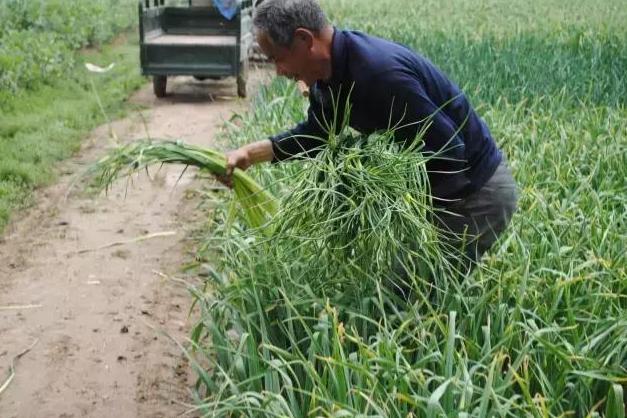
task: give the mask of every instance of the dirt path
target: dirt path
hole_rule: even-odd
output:
[[[14,380],[0,396],[0,417],[172,417],[184,412],[189,399],[188,388],[192,378],[180,349],[156,330],[161,329],[181,342],[187,336],[191,323],[187,316],[191,300],[186,290],[166,277],[177,275],[184,260],[188,260],[186,237],[195,203],[187,191],[194,188],[194,170],[188,171],[174,188],[181,171],[180,167],[164,167],[152,181],[140,175],[124,200],[124,181],[108,195],[92,198],[73,193],[66,198],[68,187],[76,172],[103,155],[108,142],[108,126],[93,131],[77,157],[63,164],[61,181],[39,193],[36,205],[9,226],[0,242],[0,387],[5,380],[11,359],[37,341],[30,351],[17,361]],[[146,136],[146,127],[151,137],[180,138],[190,143],[209,145],[220,124],[244,104],[231,97],[234,91],[231,83],[212,83],[210,96],[207,87],[184,78],[168,88],[175,93],[166,100],[156,101],[149,86],[138,92],[131,101],[150,108],[112,125],[119,138],[132,139]],[[152,238],[107,248],[100,248],[108,244],[144,237],[156,233]]]

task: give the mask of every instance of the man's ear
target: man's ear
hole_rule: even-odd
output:
[[[306,49],[311,49],[313,45],[315,36],[313,32],[308,29],[304,28],[297,28],[294,33],[294,39],[299,42],[305,45]]]

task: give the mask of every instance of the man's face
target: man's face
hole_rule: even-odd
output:
[[[275,64],[277,74],[295,80],[302,80],[309,86],[315,83],[317,78],[314,72],[312,62],[312,50],[310,42],[297,34],[289,47],[283,47],[275,44],[265,31],[259,31],[257,35],[257,41],[264,54]]]

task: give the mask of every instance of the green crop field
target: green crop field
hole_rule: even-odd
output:
[[[389,198],[397,183],[381,180],[371,191],[360,194],[368,221],[377,220],[379,227],[357,235],[346,219],[360,219],[354,207],[340,217],[331,195],[335,189],[316,189],[308,180],[312,171],[333,180],[334,173],[354,173],[327,160],[256,168],[250,173],[280,199],[280,219],[271,222],[271,233],[247,229],[233,220],[233,207],[219,206],[201,254],[208,276],[207,287],[194,291],[203,316],[192,333],[194,368],[198,375],[198,411],[206,416],[293,417],[492,417],[580,417],[593,416],[624,417],[624,401],[627,390],[627,181],[627,8],[622,0],[530,0],[523,3],[503,0],[390,1],[330,0],[323,2],[334,25],[360,30],[404,43],[430,58],[464,89],[507,156],[521,191],[520,207],[508,231],[485,258],[483,268],[460,281],[448,275],[444,262],[437,264],[438,247],[432,244],[417,203],[396,217],[375,203]],[[260,93],[249,112],[236,116],[223,138],[228,149],[285,129],[301,119],[307,104],[291,83],[278,79]],[[412,303],[403,303],[385,288],[381,277],[373,277],[372,265],[387,261],[385,248],[402,246],[391,233],[404,221],[422,235],[423,264],[435,279],[435,291],[420,281],[416,287],[425,291]],[[422,161],[393,156],[383,148],[340,149],[336,156],[376,155],[377,167],[401,175],[408,161],[420,168]],[[346,241],[355,252],[337,250]]]

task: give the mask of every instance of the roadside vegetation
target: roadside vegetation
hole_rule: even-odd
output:
[[[0,4],[0,19],[3,23],[0,29],[0,231],[6,225],[12,212],[28,203],[32,191],[37,187],[50,183],[55,177],[54,165],[77,150],[85,134],[105,120],[94,93],[95,88],[107,113],[114,117],[123,110],[120,105],[144,80],[139,74],[136,34],[131,29],[136,23],[136,2],[131,0],[98,0],[90,1],[68,0],[3,0]],[[113,70],[105,74],[89,74],[83,66],[86,61],[106,67],[115,62]]]

